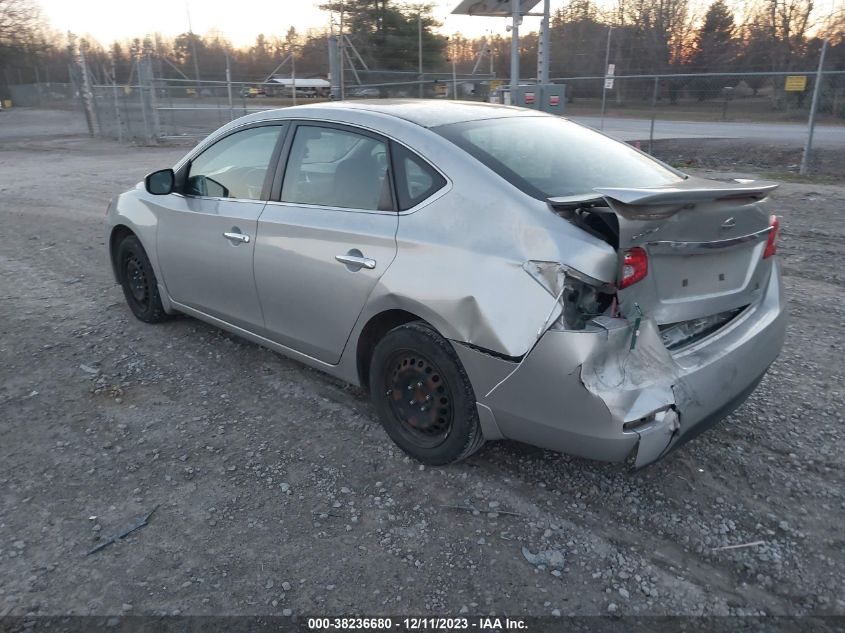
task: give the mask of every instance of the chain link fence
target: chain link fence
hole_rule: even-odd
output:
[[[289,82],[198,81],[187,79],[149,79],[148,83],[141,85],[92,85],[93,118],[97,123],[97,135],[122,141],[151,142],[201,138],[225,123],[253,112],[308,103],[317,103],[331,99],[330,86],[314,85],[319,82],[304,80],[294,88]],[[396,98],[413,97],[436,98],[487,99],[490,79],[483,76],[428,74],[421,81],[415,72],[412,79],[397,72],[358,71],[361,83],[345,86],[344,95],[346,99],[369,98]],[[143,66],[139,76],[144,77]]]
[[[821,76],[816,107],[817,123],[845,125],[845,71],[793,72],[628,75],[610,78],[601,76],[553,78],[552,82],[566,85],[566,114],[603,129],[608,121],[632,123],[643,149],[650,151],[661,130],[679,122],[720,122],[735,137],[743,138],[742,123],[807,125],[816,79]],[[331,89],[304,81],[294,89],[289,82],[198,81],[154,78],[148,57],[137,60],[135,85],[90,85],[83,71],[73,84],[37,84],[10,86],[13,100],[18,106],[78,108],[85,114],[90,134],[119,141],[149,144],[179,140],[196,140],[234,119],[252,112],[330,99]],[[414,97],[487,101],[491,92],[502,83],[487,75],[418,74],[409,72],[366,70],[347,80],[343,92],[346,99]]]
[[[806,121],[817,73],[774,72],[770,73],[642,75],[610,78],[600,77],[578,77],[556,78],[554,82],[567,84],[567,112],[573,114],[601,115],[603,107],[605,116],[643,116],[649,118],[720,121],[785,122]],[[845,120],[845,71],[826,71],[822,76],[818,114],[830,120]]]
[[[601,128],[610,119],[640,119],[645,121],[641,141],[646,144],[647,151],[651,152],[657,129],[669,122],[719,122],[730,125],[730,135],[742,134],[735,123],[806,124],[812,107],[812,97],[819,75],[815,72],[793,72],[676,74],[607,77],[599,76],[554,78],[554,82],[567,84],[567,116],[591,117]],[[815,123],[845,125],[845,71],[826,71],[821,73]]]

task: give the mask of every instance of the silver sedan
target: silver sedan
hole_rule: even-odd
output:
[[[785,305],[776,254],[778,223],[764,200],[775,185],[748,181],[716,182],[688,176],[626,145],[564,119],[529,110],[484,104],[405,100],[310,105],[252,114],[221,127],[170,169],[159,170],[109,203],[108,243],[115,276],[135,317],[153,324],[179,312],[206,321],[368,390],[387,434],[408,454],[426,463],[443,464],[470,456],[487,440],[508,438],[595,459],[649,464],[731,412],[751,393],[781,349],[785,331]]]

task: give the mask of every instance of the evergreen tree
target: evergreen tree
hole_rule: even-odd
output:
[[[345,0],[345,2],[330,2],[320,6],[324,10],[330,10],[339,17],[343,13],[343,30],[350,38],[367,64],[372,68],[386,70],[410,70],[418,68],[418,22],[421,21],[422,32],[423,65],[426,70],[441,69],[445,60],[446,38],[434,33],[432,29],[440,25],[432,16],[432,5],[398,5],[391,0]]]
[[[693,56],[693,67],[696,72],[715,72],[727,70],[728,65],[735,59],[736,51],[734,16],[731,11],[723,0],[715,0],[708,9],[705,15],[704,21],[697,35],[697,39]]]

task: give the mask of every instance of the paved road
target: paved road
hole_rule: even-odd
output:
[[[692,138],[740,138],[772,143],[782,146],[803,147],[807,133],[807,124],[801,123],[706,122],[657,120],[655,124],[655,139]],[[649,139],[650,119],[605,118],[604,132],[617,139],[628,141]],[[814,134],[814,147],[832,149],[845,148],[845,126],[829,125],[817,125]],[[599,129],[601,125],[600,117],[572,116],[572,120]]]

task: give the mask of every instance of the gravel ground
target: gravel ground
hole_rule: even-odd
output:
[[[655,141],[653,147],[653,155],[671,164],[684,168],[711,168],[735,170],[744,169],[789,174],[796,174],[799,170],[803,154],[803,148],[780,145],[774,142],[750,142],[740,139],[665,139]],[[829,177],[836,182],[841,182],[845,173],[845,148],[835,149],[815,146],[811,153],[810,172],[816,176]],[[648,148],[647,142],[641,142],[642,149]]]
[[[466,463],[444,468],[423,467],[405,457],[384,434],[362,392],[193,319],[179,318],[154,327],[132,318],[110,274],[102,231],[106,200],[152,169],[172,164],[185,149],[132,148],[71,136],[59,138],[6,112],[0,120],[0,495],[0,614],[489,614],[843,614],[843,324],[845,184],[786,184],[773,195],[783,219],[780,247],[792,316],[785,349],[758,390],[730,419],[643,472],[571,457],[510,442],[491,443]],[[157,506],[147,525],[116,544],[88,557],[88,550]]]

